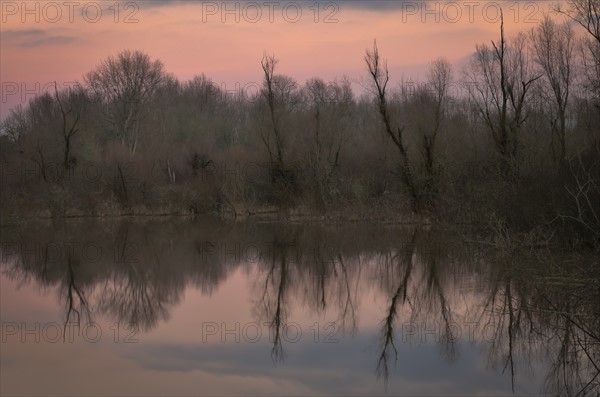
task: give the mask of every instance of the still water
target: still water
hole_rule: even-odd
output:
[[[210,219],[192,220],[146,220],[129,220],[29,223],[2,230],[0,317],[2,325],[0,388],[1,395],[394,395],[569,395],[596,395],[599,391],[600,272],[597,258],[549,253],[547,249],[529,249],[523,242],[507,244],[500,250],[464,239],[462,231],[363,223],[332,226],[313,224],[285,224],[253,221],[233,222]]]

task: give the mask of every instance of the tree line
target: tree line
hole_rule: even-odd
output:
[[[279,71],[277,57],[265,53],[259,66],[264,77],[254,91],[232,96],[203,74],[183,82],[165,70],[163,63],[142,52],[126,50],[99,63],[77,87],[55,88],[30,100],[26,106],[16,108],[1,122],[3,215],[44,213],[53,215],[167,212],[252,214],[268,208],[331,212],[345,207],[355,211],[376,211],[384,216],[399,213],[492,225],[496,230],[547,231],[559,228],[573,241],[598,245],[600,236],[600,56],[600,3],[596,0],[570,0],[530,30],[513,36],[506,34],[502,18],[499,39],[477,46],[467,66],[458,71],[443,57],[430,63],[424,83],[391,85],[387,63],[376,42],[365,53],[364,93],[356,94],[349,79],[343,76],[330,83],[316,76],[302,84]]]

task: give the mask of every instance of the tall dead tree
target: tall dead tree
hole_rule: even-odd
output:
[[[261,135],[262,137],[272,162],[275,161],[279,169],[283,170],[283,141],[277,115],[274,81],[275,77],[274,71],[278,61],[273,55],[269,56],[265,54],[261,62],[261,66],[264,74],[264,80],[263,95],[266,100],[270,118],[274,141],[274,145],[271,144],[271,141],[268,136]]]
[[[292,170],[287,169],[286,158],[286,150],[289,134],[286,130],[285,125],[300,99],[298,86],[294,80],[287,76],[274,74],[278,61],[273,55],[269,56],[265,54],[261,62],[264,78],[261,94],[261,105],[266,105],[266,124],[260,128],[260,138],[265,146],[269,156],[272,181],[288,191],[293,187],[295,175]]]
[[[389,72],[386,61],[382,61],[379,54],[376,41],[375,41],[372,50],[366,50],[365,60],[371,80],[373,90],[376,97],[377,107],[384,125],[386,134],[391,140],[397,149],[399,154],[401,166],[400,171],[402,179],[409,191],[412,209],[417,211],[418,207],[419,196],[412,173],[408,156],[407,146],[402,138],[405,130],[405,126],[392,127],[391,115],[388,103],[387,88],[389,81]]]

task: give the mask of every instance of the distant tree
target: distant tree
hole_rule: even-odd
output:
[[[600,44],[600,0],[568,0],[556,3],[554,7],[555,12],[564,15],[581,26]]]
[[[530,32],[530,37],[535,61],[544,77],[543,81],[551,93],[551,98],[546,98],[550,109],[546,112],[550,120],[553,137],[558,139],[559,147],[559,152],[557,156],[562,167],[566,165],[566,135],[567,109],[569,102],[571,86],[574,80],[573,65],[575,42],[574,32],[568,23],[559,25],[547,15],[540,24]],[[552,145],[553,153],[555,150],[554,145]]]
[[[501,35],[499,43],[492,41],[492,47],[485,45],[478,45],[474,56],[466,72],[466,83],[469,94],[482,118],[491,133],[502,162],[501,170],[504,176],[517,174],[517,158],[521,129],[527,118],[528,114],[527,100],[528,94],[534,83],[540,76],[533,76],[531,65],[526,53],[526,39],[524,35],[518,35],[509,46],[505,38],[503,13],[501,13]]]
[[[0,124],[0,130],[2,135],[6,135],[10,141],[18,147],[21,152],[22,150],[22,139],[31,129],[31,122],[29,115],[28,108],[23,107],[22,105],[19,105],[15,108],[10,110],[9,114]]]
[[[428,130],[423,132],[422,152],[424,157],[428,182],[427,183],[427,190],[431,193],[435,193],[437,186],[435,166],[435,149],[436,139],[444,121],[448,110],[449,90],[452,78],[452,67],[446,58],[439,58],[432,62],[428,70],[427,79],[428,86],[433,97],[433,119]]]
[[[87,94],[81,86],[74,88],[69,88],[59,93],[55,81],[54,85],[55,91],[55,99],[60,115],[61,123],[61,135],[63,143],[63,166],[66,171],[72,168],[76,165],[76,160],[72,155],[72,144],[74,136],[80,131],[82,117],[85,113],[88,102]]]
[[[50,93],[46,92],[43,94],[35,97],[30,100],[27,106],[27,110],[20,115],[24,117],[23,123],[29,128],[22,134],[20,139],[23,144],[23,153],[27,156],[36,164],[44,181],[48,182],[52,179],[56,180],[56,175],[51,178],[48,172],[51,164],[56,161],[55,155],[60,151],[56,132],[60,129],[59,122],[59,117],[55,100]]]
[[[261,64],[264,76],[260,105],[266,105],[267,119],[259,130],[260,138],[268,153],[271,166],[272,180],[282,182],[287,189],[293,177],[286,168],[286,151],[288,143],[288,135],[285,130],[291,127],[285,123],[299,104],[301,99],[297,83],[288,76],[274,74],[278,60],[273,56],[264,55]]]
[[[317,201],[322,205],[326,199],[328,194],[327,187],[333,174],[339,165],[341,151],[344,140],[344,136],[348,129],[350,116],[352,110],[353,96],[349,80],[344,78],[341,82],[327,83],[319,78],[312,78],[305,83],[304,94],[308,106],[307,115],[309,119],[310,137],[306,140],[310,142],[308,167],[310,168]]]
[[[148,55],[140,51],[134,51],[124,50],[115,57],[110,57],[103,61],[93,70],[85,75],[85,81],[91,90],[101,99],[105,109],[105,115],[121,142],[127,146],[131,152],[135,152],[139,139],[139,134],[141,122],[147,111],[147,105],[152,98],[165,77],[164,67],[160,60],[151,60]]]
[[[595,107],[600,113],[600,0],[566,0],[568,1],[556,3],[554,7],[554,11],[565,16],[572,21],[584,28],[589,35],[588,39],[583,39],[581,43],[581,48],[583,67],[583,73],[586,77],[587,83],[583,86],[591,95]],[[597,144],[600,149],[600,134],[597,135]]]

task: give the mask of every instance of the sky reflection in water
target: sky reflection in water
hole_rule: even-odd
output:
[[[464,244],[458,232],[365,224],[336,227],[250,222],[237,224],[207,219],[198,221],[90,222],[26,225],[2,236],[1,320],[2,324],[1,394],[155,394],[349,394],[364,395],[379,394],[510,395],[514,392],[528,395],[565,389],[557,374],[566,371],[572,378],[571,390],[578,391],[597,374],[582,350],[561,366],[560,347],[581,344],[597,359],[598,344],[585,329],[599,319],[587,303],[569,300],[568,289],[554,290],[543,280],[551,266],[524,260],[503,260],[480,247]],[[566,304],[583,322],[571,322],[557,306]]]

